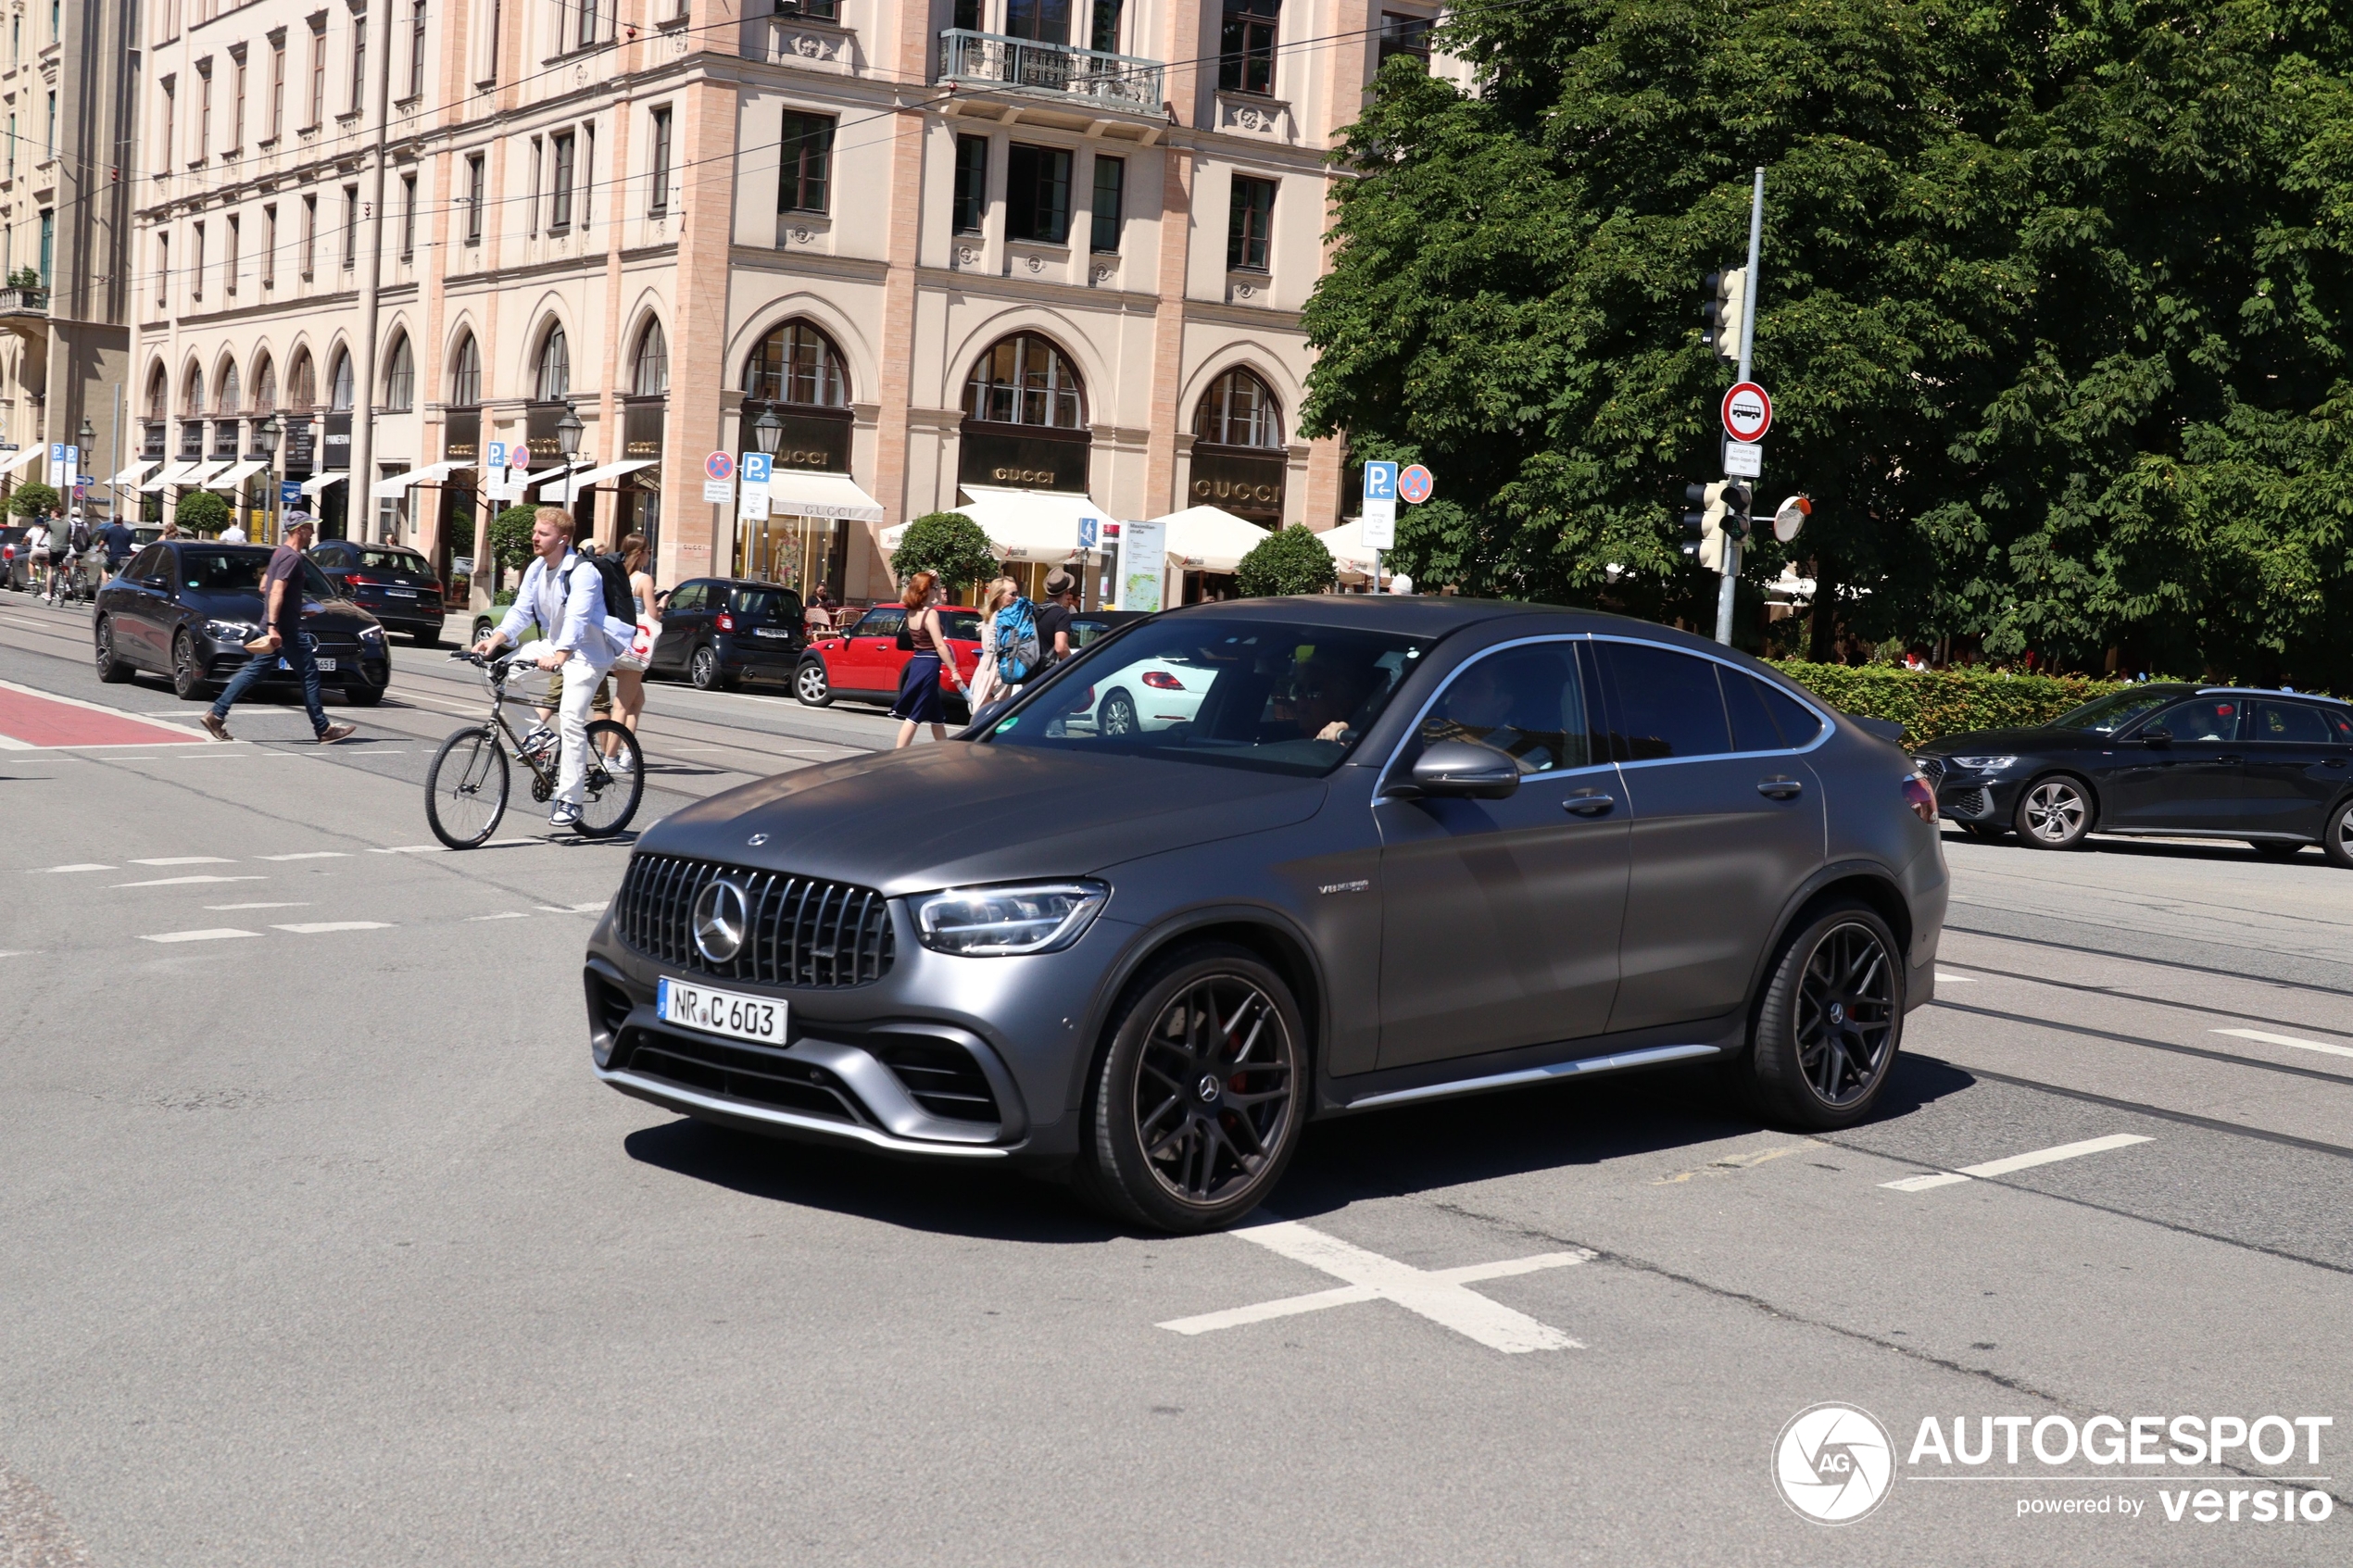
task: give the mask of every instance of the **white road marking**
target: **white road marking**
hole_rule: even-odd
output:
[[[108,885],[114,888],[148,887],[204,884],[218,884],[268,879],[260,874],[233,875],[195,874]]]
[[[176,943],[258,936],[260,933],[234,928],[209,928],[144,935],[140,939],[157,943]]]
[[[528,918],[528,914],[522,911],[502,911],[467,918],[469,922],[498,921]]]
[[[348,858],[350,852],[330,851],[314,851],[258,857],[264,861],[283,862],[331,858]]]
[[[1440,1271],[1418,1270],[1294,1222],[1275,1221],[1239,1228],[1228,1234],[1349,1282],[1345,1286],[1161,1323],[1157,1326],[1189,1336],[1355,1302],[1387,1299],[1500,1352],[1514,1353],[1584,1347],[1561,1332],[1466,1288],[1473,1282],[1583,1263],[1595,1255],[1588,1251],[1554,1252]]]
[[[2304,1049],[2344,1057],[2353,1058],[2353,1047],[2310,1040],[2252,1029],[2217,1029],[2215,1034],[2284,1047]]]
[[[29,874],[57,874],[115,870],[120,868],[110,864],[99,863],[74,863],[44,868],[28,868]]]
[[[308,900],[287,902],[250,902],[204,906],[208,911],[225,911],[247,909],[278,909],[310,907]]]
[[[183,856],[132,859],[131,864],[154,867],[186,865],[232,863],[232,858],[203,856]]]
[[[446,852],[447,847],[436,844],[383,847],[371,847],[368,852],[386,854],[404,854]]]
[[[1934,974],[1935,983],[1939,985],[1977,983],[1976,978],[1948,972],[1939,970]]]
[[[1964,1167],[1957,1171],[1927,1174],[1880,1184],[1882,1187],[1912,1193],[1958,1184],[1973,1178],[1986,1178],[2155,1140],[2145,1135],[2119,1134],[2055,1147]]]
[[[544,905],[536,906],[541,911],[547,912],[572,914],[601,912],[607,908],[609,900],[600,900],[569,907]]]
[[[272,929],[297,935],[310,935],[392,928],[390,922],[325,922],[297,923],[274,925]]]

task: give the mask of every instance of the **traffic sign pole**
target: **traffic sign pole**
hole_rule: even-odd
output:
[[[1765,169],[1758,166],[1754,174],[1743,318],[1739,327],[1738,379],[1741,383],[1752,383],[1754,326],[1761,293],[1761,221],[1764,198]],[[1737,586],[1742,553],[1740,541],[1727,537],[1723,547],[1716,641],[1728,646],[1732,644]],[[1766,421],[1769,425],[1769,405],[1768,401]]]

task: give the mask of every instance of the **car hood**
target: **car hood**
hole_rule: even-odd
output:
[[[2075,748],[2088,739],[2105,740],[2092,732],[2043,728],[2007,728],[1944,734],[1914,749],[1919,754],[1946,757],[1961,753],[1977,754],[2036,753]]]
[[[1326,783],[1208,765],[952,742],[871,755],[803,769],[719,794],[667,817],[642,838],[640,848],[860,884],[893,895],[1024,877],[1084,875],[1131,859],[1302,822],[1321,808]]]
[[[264,596],[258,591],[211,592],[182,590],[181,600],[193,613],[208,618],[258,623],[264,614]],[[356,633],[359,628],[377,624],[374,616],[344,599],[319,600],[307,595],[303,603],[306,622],[346,633]]]

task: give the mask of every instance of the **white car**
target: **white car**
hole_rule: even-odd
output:
[[[1114,671],[1092,683],[1096,697],[1090,715],[1097,734],[1120,735],[1164,730],[1176,723],[1192,721],[1215,676],[1214,669],[1173,659],[1142,660]]]

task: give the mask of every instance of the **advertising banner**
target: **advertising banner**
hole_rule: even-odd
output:
[[[1164,582],[1166,549],[1166,525],[1164,521],[1124,521],[1121,533],[1121,570],[1118,609],[1155,612],[1163,608]]]

